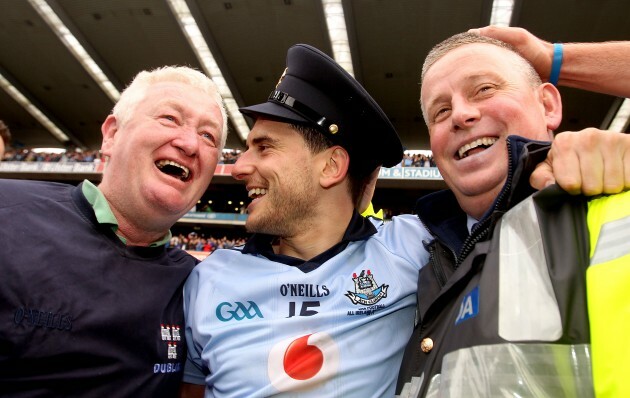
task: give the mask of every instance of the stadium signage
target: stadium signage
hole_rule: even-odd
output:
[[[0,172],[49,173],[101,173],[104,167],[103,162],[24,162],[6,161],[0,163]],[[436,167],[394,167],[392,168],[381,168],[379,174],[379,178],[384,179],[425,180],[442,180],[442,176]],[[234,164],[218,164],[214,175],[221,176],[230,176]]]

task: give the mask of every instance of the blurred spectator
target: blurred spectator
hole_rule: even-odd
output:
[[[434,163],[432,155],[428,154],[427,155],[419,153],[415,153],[405,152],[403,156],[403,160],[401,162],[401,167],[436,167],[435,163]]]
[[[4,160],[11,161],[42,162],[87,162],[100,161],[100,153],[96,150],[83,151],[75,149],[69,149],[63,153],[35,152],[31,149],[25,148],[20,150],[8,151],[7,152]],[[416,153],[405,152],[403,159],[400,165],[402,167],[436,167],[432,155],[428,155]],[[225,150],[222,154],[218,164],[234,164],[241,154],[241,150]]]
[[[241,152],[240,150],[232,150],[230,151],[227,150],[223,151],[222,155],[219,161],[220,164],[234,164],[238,158],[240,156]]]
[[[213,211],[212,207],[208,204],[204,204],[201,208],[202,209],[196,210],[200,212],[205,212],[209,213],[213,212]]]
[[[11,134],[9,129],[7,125],[1,120],[0,121],[0,134],[1,138],[0,143],[0,161],[4,159],[5,152],[5,148],[8,148],[10,144],[11,138]]]
[[[182,233],[173,236],[169,242],[167,247],[175,247],[184,250],[212,252],[217,249],[230,248],[237,246],[244,245],[246,241],[244,237],[230,238],[224,236],[221,238],[217,238],[210,236],[206,237],[203,233],[199,234],[195,232],[192,232],[186,235]]]
[[[7,152],[4,160],[11,161],[40,162],[91,162],[100,161],[100,152],[97,150],[89,150],[85,151],[69,149],[62,153],[52,152],[42,152],[27,148],[23,148]]]

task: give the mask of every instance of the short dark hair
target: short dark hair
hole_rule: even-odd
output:
[[[5,146],[9,146],[11,139],[11,134],[9,129],[7,125],[1,120],[0,121],[0,136],[1,136],[3,141],[4,141]]]
[[[308,125],[302,124],[290,124],[293,129],[302,135],[311,153],[319,153],[335,145],[330,139],[316,129]],[[358,167],[353,167],[352,157],[350,159],[350,164],[348,172],[349,182],[349,189],[353,203],[356,203],[359,199],[366,184],[368,183],[371,172],[366,174],[366,172]]]

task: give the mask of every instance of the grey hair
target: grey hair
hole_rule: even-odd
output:
[[[190,86],[199,89],[213,98],[220,108],[223,120],[220,150],[224,147],[227,137],[228,130],[227,125],[227,116],[223,100],[216,85],[209,77],[197,70],[183,66],[165,66],[148,71],[142,71],[137,74],[132,81],[122,93],[118,101],[113,108],[113,114],[121,125],[126,123],[131,117],[134,112],[136,107],[144,98],[147,89],[156,84],[167,82],[182,83]]]

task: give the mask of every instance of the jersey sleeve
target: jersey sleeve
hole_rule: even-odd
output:
[[[428,263],[429,255],[422,242],[433,240],[432,236],[416,215],[407,214],[405,215],[396,216],[390,221],[385,223],[379,227],[378,237],[381,241],[387,250],[396,255],[403,258],[413,265],[418,270]]]
[[[184,310],[186,322],[185,335],[188,349],[186,362],[184,368],[183,381],[192,384],[205,385],[205,377],[208,372],[203,364],[201,356],[202,352],[202,348],[196,343],[194,333],[194,325],[197,315],[194,310],[197,297],[198,287],[200,282],[198,265],[190,274],[185,284],[183,293],[184,295]]]
[[[205,376],[198,364],[198,363],[191,358],[190,353],[186,361],[184,368],[183,378],[183,382],[200,385],[205,385]]]

